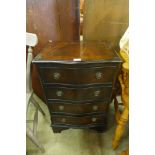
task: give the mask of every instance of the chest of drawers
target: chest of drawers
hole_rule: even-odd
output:
[[[34,58],[33,63],[36,64],[45,96],[47,105],[51,116],[51,125],[54,132],[60,132],[65,129],[72,128],[87,128],[94,129],[100,132],[104,131],[107,125],[108,109],[111,99],[115,84],[115,81],[119,71],[121,63],[121,60],[115,51],[111,48],[109,44],[102,42],[49,42],[38,55]]]

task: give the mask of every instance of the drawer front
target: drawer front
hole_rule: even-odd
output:
[[[98,102],[100,103],[80,103],[76,104],[66,103],[50,103],[48,104],[51,115],[53,113],[65,114],[76,115],[80,115],[96,113],[101,113],[105,112],[108,107],[108,104],[104,103],[100,102],[102,103]]]
[[[78,101],[85,100],[87,101],[92,100],[105,100],[109,99],[111,94],[112,88],[113,87],[100,87],[102,86],[94,87],[78,88],[61,87],[49,87],[49,86],[45,88],[46,94],[47,99],[50,100],[66,100],[70,101],[74,100]]]
[[[67,84],[65,83],[72,84],[77,84],[102,83],[112,83],[113,80],[115,75],[116,70],[116,66],[107,66],[103,67],[99,67],[83,68],[64,68],[48,67],[40,68],[40,72],[42,79],[43,83],[61,83]]]
[[[69,125],[84,125],[99,124],[104,124],[106,120],[106,119],[105,115],[100,115],[88,116],[82,117],[66,116],[56,115],[52,115],[51,119],[53,124]]]

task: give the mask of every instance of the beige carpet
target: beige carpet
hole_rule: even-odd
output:
[[[38,100],[39,103],[47,115],[44,118],[39,112],[39,118],[38,131],[37,135],[40,141],[43,145],[45,149],[45,151],[44,155],[119,155],[122,151],[126,149],[128,145],[128,127],[127,127],[119,147],[115,150],[112,149],[112,139],[116,126],[114,118],[114,112],[113,103],[111,103],[110,107],[108,129],[105,133],[98,133],[95,131],[87,129],[85,130],[77,129],[73,129],[65,130],[60,133],[54,134],[50,126],[50,119],[48,110],[45,104],[40,101],[42,100]],[[27,155],[41,155],[44,153],[41,153],[39,149],[27,138],[26,140],[27,148]],[[32,116],[34,111],[34,107],[32,105],[31,108],[29,115],[30,119]]]

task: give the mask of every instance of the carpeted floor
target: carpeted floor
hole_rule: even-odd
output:
[[[48,110],[46,106],[42,101],[37,98],[36,98],[46,114],[44,118],[39,112],[39,117],[38,130],[37,135],[40,141],[43,145],[45,149],[45,151],[44,155],[118,155],[124,150],[128,147],[128,127],[127,125],[126,130],[119,146],[116,150],[112,150],[112,140],[116,126],[115,120],[114,117],[114,112],[113,103],[111,103],[110,108],[108,126],[108,130],[104,133],[98,133],[92,130],[87,129],[83,130],[79,129],[73,129],[65,130],[60,133],[54,134],[50,126],[50,119]],[[42,155],[41,151],[27,138],[26,141],[27,149],[26,154],[29,155]],[[28,116],[30,119],[33,115],[34,109],[33,104],[29,113]]]

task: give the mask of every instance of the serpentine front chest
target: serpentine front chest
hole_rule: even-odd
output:
[[[110,44],[102,42],[95,42],[91,41],[89,42],[49,42],[38,55],[34,58],[33,63],[35,63],[37,67],[45,96],[47,105],[51,116],[51,125],[54,132],[60,132],[65,129],[72,128],[87,128],[94,129],[100,132],[105,131],[107,124],[107,115],[109,104],[111,100],[116,78],[120,68],[121,60],[115,51],[111,48]]]

